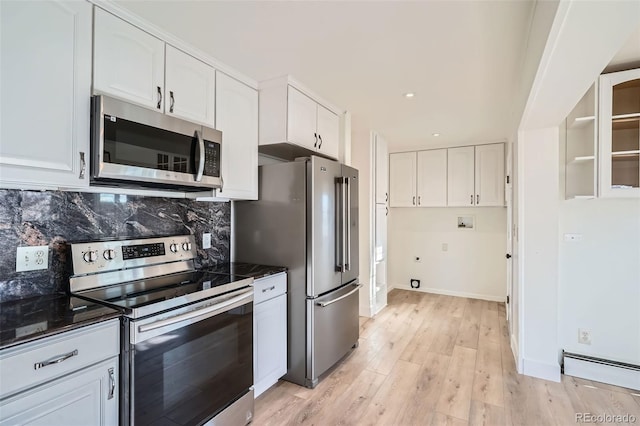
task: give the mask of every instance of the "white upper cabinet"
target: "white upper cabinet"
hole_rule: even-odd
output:
[[[317,132],[318,142],[317,151],[333,158],[338,158],[339,151],[340,125],[339,117],[328,109],[318,104],[317,107]]]
[[[389,162],[388,145],[385,139],[378,135],[375,135],[374,147],[375,153],[375,185],[376,203],[380,204],[389,202]]]
[[[416,152],[407,152],[405,153],[391,153],[389,156],[390,180],[390,207],[412,207],[416,205]]]
[[[0,2],[0,36],[2,43],[0,54],[0,154],[0,183],[4,186],[27,188],[44,188],[59,187],[82,188],[88,185],[90,95],[91,91],[91,4],[87,2],[69,1],[4,1]]]
[[[504,180],[505,172],[504,143],[497,144],[481,145],[475,147],[475,187],[476,195],[475,204],[478,206],[505,206],[505,184]]]
[[[314,154],[337,160],[340,152],[341,135],[340,124],[340,115],[335,107],[330,107],[327,103],[321,102],[300,85],[287,76],[260,83],[259,109],[260,113],[259,126],[259,140],[260,152],[278,158],[289,160]]]
[[[605,197],[640,197],[640,68],[625,71],[602,75],[599,82],[600,92],[599,125],[600,158],[598,162],[600,166],[599,174],[600,188],[600,196]]]
[[[451,148],[448,151],[447,172],[448,206],[475,206],[474,166],[474,146],[467,147]]]
[[[158,110],[163,112],[166,95],[164,91],[165,43],[159,39],[145,32],[101,9],[96,7],[94,22],[94,66],[93,85],[94,91],[107,94],[133,102],[137,104]]]
[[[440,149],[438,150],[421,151],[417,153],[417,205],[424,207],[439,207],[447,205],[447,149]]]
[[[254,200],[258,199],[258,91],[220,72],[216,72],[216,102],[217,106],[216,117],[217,128],[223,132],[222,157],[222,166],[223,188],[217,191],[217,195],[225,198]]]
[[[166,66],[165,70],[166,80],[164,96],[166,97],[165,104],[165,113],[194,122],[198,122],[210,127],[215,127],[215,108],[216,72],[214,68],[167,44],[166,49]]]
[[[317,103],[293,87],[289,86],[288,91],[288,108],[287,123],[288,141],[310,149],[317,149],[318,144],[317,131]]]

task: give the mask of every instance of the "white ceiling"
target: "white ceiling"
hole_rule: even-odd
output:
[[[326,1],[251,2],[229,1],[118,1],[124,7],[258,81],[286,74],[291,75],[328,100],[352,112],[354,118],[363,121],[386,137],[393,146],[411,147],[415,146],[478,143],[504,140],[509,135],[510,103],[516,84],[534,2],[510,0],[506,1],[425,1],[421,2],[379,1],[330,2]],[[416,92],[414,99],[406,99],[401,95],[406,92]],[[442,134],[438,139],[431,135],[436,132]]]

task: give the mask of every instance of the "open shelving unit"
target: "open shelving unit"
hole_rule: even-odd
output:
[[[597,124],[596,116],[597,106],[597,83],[594,83],[566,118],[566,148],[565,157],[566,161],[565,178],[565,199],[588,199],[597,197],[597,162],[596,158]]]

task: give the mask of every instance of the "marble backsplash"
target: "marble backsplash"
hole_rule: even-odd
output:
[[[0,190],[0,302],[38,295],[50,294],[67,290],[69,271],[67,261],[70,242],[90,241],[106,238],[130,238],[169,235],[195,234],[198,253],[197,267],[211,266],[230,261],[230,203],[198,202],[194,200],[126,195],[51,191],[42,192],[34,191]],[[23,272],[15,272],[17,246],[49,245],[49,270]],[[212,232],[212,248],[206,250],[201,247],[202,232]]]

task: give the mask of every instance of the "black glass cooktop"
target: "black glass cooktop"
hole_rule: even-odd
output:
[[[99,302],[118,309],[127,314],[133,313],[135,317],[140,317],[135,312],[144,310],[144,315],[155,313],[200,300],[229,292],[249,285],[251,280],[246,278],[229,274],[214,273],[206,271],[195,271],[178,273],[89,290],[77,293],[75,295],[91,300]]]

